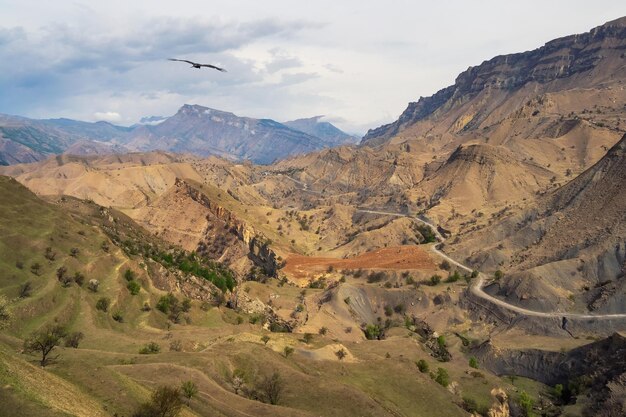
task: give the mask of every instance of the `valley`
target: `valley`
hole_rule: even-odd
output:
[[[409,105],[397,121],[369,131],[360,143],[319,116],[285,123],[244,117],[197,105],[184,105],[174,116],[127,128],[101,123],[0,117],[0,393],[0,416],[147,416],[161,387],[177,388],[180,416],[451,416],[494,417],[619,416],[626,412],[626,105],[626,18],[619,18],[585,33],[556,39],[533,51],[495,57],[460,74],[453,85]],[[41,350],[38,338],[55,341],[49,351]]]

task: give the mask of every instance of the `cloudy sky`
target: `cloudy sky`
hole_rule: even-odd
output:
[[[88,121],[105,120],[128,126],[149,115],[172,115],[184,103],[199,104],[252,117],[269,117],[280,121],[323,114],[344,129],[357,134],[397,118],[409,102],[452,84],[458,73],[496,55],[533,49],[556,37],[582,32],[626,14],[623,0],[512,1],[494,0],[469,1],[349,0],[314,1],[280,0],[219,1],[213,0],[54,0],[0,0],[0,112],[38,118],[67,117]],[[227,67],[228,73],[191,69],[185,64],[166,61],[169,57],[185,58]]]

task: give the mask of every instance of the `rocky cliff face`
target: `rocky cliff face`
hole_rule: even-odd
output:
[[[534,85],[535,90],[548,92],[568,88],[566,79],[574,79],[578,88],[591,84],[600,84],[623,71],[610,71],[621,67],[624,62],[624,49],[626,45],[626,18],[621,18],[582,34],[573,35],[554,40],[535,50],[521,53],[499,56],[487,61],[460,74],[453,85],[443,89],[429,97],[422,97],[416,102],[411,102],[397,121],[369,131],[363,139],[362,144],[376,144],[386,141],[418,122],[428,119],[435,121],[443,119],[445,114],[461,107],[471,108],[473,104],[483,104],[478,108],[467,111],[449,127],[458,130],[470,130],[479,128],[490,113],[505,100],[512,98],[513,93],[530,84]],[[487,102],[478,102],[487,97],[498,99]]]
[[[248,252],[247,256],[269,276],[276,276],[279,268],[279,264],[276,253],[269,246],[269,240],[251,226],[237,218],[233,213],[211,201],[209,198],[200,191],[183,180],[177,179],[174,186],[180,188],[195,201],[205,206],[212,214],[222,221],[228,228],[247,248]],[[208,235],[206,240],[215,240]]]

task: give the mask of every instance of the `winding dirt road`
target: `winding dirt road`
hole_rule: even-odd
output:
[[[586,314],[562,312],[543,312],[526,309],[506,302],[487,293],[483,290],[486,280],[485,274],[479,273],[478,277],[473,282],[470,287],[470,291],[476,296],[491,303],[521,315],[538,317],[551,318],[586,319],[608,320],[615,319],[626,319],[626,313],[610,314]],[[435,234],[440,243],[444,243],[445,239],[439,232],[436,226],[419,218],[404,214],[366,209],[356,209],[361,212],[399,217],[407,217],[417,221],[429,227]],[[472,272],[471,268],[453,259],[438,249],[436,244],[431,246],[431,251],[448,262],[467,272]]]

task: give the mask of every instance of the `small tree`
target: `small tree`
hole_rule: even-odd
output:
[[[335,352],[335,354],[338,358],[340,361],[344,359],[347,355],[347,353],[342,347],[341,349]]]
[[[441,385],[441,386],[446,387],[449,385],[450,381],[448,371],[443,368],[439,367],[437,370],[437,373],[435,377],[435,381]]]
[[[142,404],[137,411],[133,412],[133,417],[177,417],[183,406],[180,389],[166,386],[159,386],[153,393],[150,402]]]
[[[96,309],[101,310],[99,311],[107,312],[110,305],[111,301],[108,297],[101,297],[96,303]]]
[[[123,316],[121,312],[122,311],[115,311],[112,315],[113,320],[117,321],[117,322],[121,323],[124,321]]]
[[[284,355],[286,358],[290,356],[294,352],[294,348],[293,348],[289,346],[285,346],[285,347],[283,351]]]
[[[263,335],[261,338],[261,340],[266,346],[270,339],[271,338],[267,335]]]
[[[326,327],[321,327],[318,332],[322,336],[327,334],[328,330]]]
[[[12,316],[12,315],[9,310],[9,301],[5,296],[1,295],[0,296],[0,329],[1,329],[7,325],[7,323],[11,320]]]
[[[378,325],[368,324],[365,329],[365,335],[368,340],[374,340],[379,338],[381,334],[381,330],[379,326]]]
[[[124,278],[129,282],[134,280],[136,276],[135,272],[130,269],[126,269],[124,273]]]
[[[441,281],[441,276],[440,276],[436,274],[434,275],[432,275],[430,279],[431,285],[434,286],[440,283]]]
[[[494,278],[497,280],[499,280],[503,278],[504,277],[504,273],[500,270],[496,270],[494,274]]]
[[[83,283],[84,283],[85,277],[82,273],[77,271],[78,272],[75,272],[73,279],[74,281],[77,285],[82,287]]]
[[[184,382],[183,382],[181,386],[181,390],[184,397],[187,398],[187,402],[189,405],[190,400],[198,393],[198,389],[196,385],[193,381],[189,380]]]
[[[443,260],[440,265],[440,267],[441,269],[449,271],[451,269],[451,265],[449,261],[445,260]]]
[[[478,362],[477,358],[472,356],[469,360],[469,366],[472,368],[478,369]]]
[[[136,281],[133,280],[133,281],[128,282],[127,287],[131,295],[138,295],[141,289],[141,285]]]
[[[74,348],[78,348],[80,343],[84,337],[84,335],[82,332],[78,331],[79,332],[73,332],[67,335],[65,339],[65,346],[68,347]]]
[[[525,416],[527,417],[531,417],[534,403],[534,401],[527,392],[523,391],[520,394],[519,400],[519,404],[521,407]]]
[[[429,370],[429,366],[427,362],[423,359],[421,359],[417,361],[416,364],[418,368],[421,373],[427,373]]]
[[[440,348],[443,349],[446,347],[446,343],[445,336],[443,335],[439,335],[437,339],[437,343]]]
[[[41,269],[41,264],[40,264],[37,262],[36,262],[32,264],[31,265],[30,269],[32,273],[36,275],[40,275]]]
[[[160,353],[161,348],[160,347],[156,342],[150,342],[142,347],[139,351],[140,354],[155,354]]]
[[[33,352],[37,352],[41,353],[41,358],[40,363],[43,368],[48,364],[50,354],[55,347],[59,345],[62,339],[67,335],[64,327],[59,325],[54,325],[52,326],[48,326],[41,330],[35,332],[28,338],[24,342],[24,351],[29,353]]]
[[[313,339],[313,335],[310,333],[305,333],[303,336],[303,341],[307,344],[311,343],[311,342]]]
[[[30,281],[27,281],[19,287],[19,298],[25,298],[29,297],[32,293],[32,285]]]
[[[284,384],[280,375],[275,371],[271,376],[267,376],[262,379],[258,386],[258,391],[262,394],[261,399],[264,402],[269,403],[274,405],[278,404],[283,390]]]

